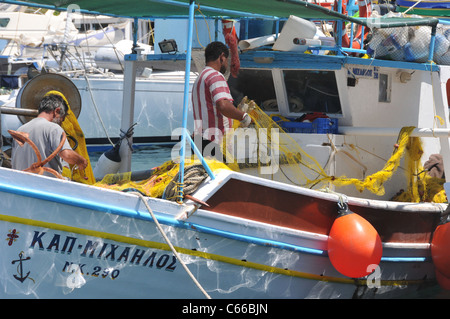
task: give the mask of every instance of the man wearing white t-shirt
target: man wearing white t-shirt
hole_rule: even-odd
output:
[[[247,113],[243,112],[234,106],[229,87],[224,75],[228,67],[229,48],[221,42],[212,42],[205,48],[205,58],[206,66],[195,81],[192,91],[192,100],[194,120],[194,141],[198,141],[201,138],[202,143],[201,148],[203,156],[215,156],[219,159],[223,158],[216,153],[221,151],[220,145],[223,137],[227,130],[232,128],[232,118],[241,122],[241,127],[247,127],[251,122],[251,118]]]

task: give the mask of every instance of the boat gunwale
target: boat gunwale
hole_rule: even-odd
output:
[[[297,250],[296,245],[288,242],[280,242],[272,238],[257,238],[252,235],[258,229],[269,227],[269,231],[275,231],[288,237],[300,238],[309,241],[321,241],[320,248],[325,251],[327,235],[261,222],[202,209],[197,210],[191,201],[187,201],[182,205],[163,199],[147,197],[147,200],[155,203],[176,205],[179,211],[178,216],[162,213],[156,206],[154,215],[161,224],[218,235],[224,235],[235,239],[250,238],[254,237],[253,241],[266,245],[271,241],[277,246],[281,247],[285,244],[292,249]],[[12,188],[0,181],[0,192],[6,192],[21,196],[25,196],[93,210],[146,221],[154,222],[149,213],[138,209],[132,210],[125,207],[103,206],[94,206],[88,201],[83,202],[78,198],[73,197],[71,201],[64,200],[56,194],[45,192],[38,190],[34,191],[23,187]],[[198,223],[205,219],[211,219],[236,225],[251,226],[252,230],[243,235],[211,227],[211,225],[202,225]],[[207,188],[216,190],[228,180],[232,178],[246,178],[243,174],[222,170],[216,179],[205,184],[203,191]],[[99,191],[127,197],[137,203],[141,200],[134,194],[96,187],[84,184],[74,183],[79,187],[99,190]],[[321,195],[331,200],[339,200],[339,195],[314,190],[304,189],[307,194]],[[405,243],[385,242],[392,247],[404,245],[421,249],[429,247],[427,243]],[[15,173],[25,174],[32,178],[43,178],[49,182],[66,183],[73,183],[68,181],[61,181],[51,177],[41,176],[25,172],[15,171]],[[419,206],[434,209],[431,213],[439,213],[443,211],[435,205],[413,203],[415,207]],[[280,186],[284,186],[289,190],[302,189],[302,188],[275,182]],[[177,218],[182,213],[188,213],[194,211],[190,218]],[[408,212],[415,213],[409,205],[404,205]],[[255,177],[255,181],[265,183],[264,179]],[[11,170],[6,168],[0,168],[0,172],[4,170]],[[309,247],[300,247],[299,252],[304,248],[310,249]],[[349,197],[349,205],[354,203]],[[132,204],[128,206],[137,207]]]
[[[434,72],[439,72],[441,66],[446,66],[428,62],[424,63],[391,60],[376,58],[364,58],[340,54],[335,55],[308,54],[301,52],[295,52],[254,49],[246,51],[240,54],[240,68],[271,69],[275,68],[288,69],[302,69],[337,70],[348,65],[358,65],[376,67],[384,67],[396,69],[401,69],[420,70]],[[268,58],[273,61],[269,63],[257,63],[258,58]]]
[[[207,179],[193,196],[201,200],[206,201],[214,195],[228,180],[233,179],[239,180],[243,182],[264,186],[274,187],[279,190],[334,202],[338,203],[340,199],[340,194],[321,190],[316,190],[265,179],[260,177],[252,176],[237,172],[226,170],[220,170],[216,175],[214,180]],[[390,210],[398,212],[410,212],[437,213],[442,214],[447,206],[442,203],[433,203],[423,202],[419,203],[407,202],[396,202],[387,200],[367,199],[344,195],[347,200],[349,205],[377,209]],[[72,183],[78,187],[84,187],[119,194],[123,196],[135,196],[127,193],[89,185],[64,180],[60,180],[50,177],[37,175],[32,173],[13,170],[12,169],[0,167],[0,174],[2,170],[28,175],[34,178],[41,178],[48,179],[49,182],[64,183]],[[27,191],[31,194],[38,196],[55,195],[40,190],[28,188],[22,188],[22,191]],[[0,191],[14,193],[14,191],[7,189],[11,186],[1,181],[0,182]],[[149,199],[164,202],[175,203],[175,202],[163,199],[148,197]],[[97,211],[105,211],[100,209],[101,205],[98,205]],[[57,202],[57,195],[52,198]],[[90,205],[89,201],[82,204]]]

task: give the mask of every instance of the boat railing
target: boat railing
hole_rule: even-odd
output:
[[[42,48],[43,51],[42,56],[42,60],[46,60],[46,57],[51,56],[58,65],[60,73],[62,71],[69,73],[80,73],[93,72],[104,73],[101,68],[97,67],[94,59],[96,50],[97,50],[105,46],[95,45],[90,45],[86,47],[83,47],[79,45],[71,44],[60,43],[56,44],[44,44]],[[116,50],[117,64],[122,65],[124,55]],[[55,54],[57,51],[59,55]],[[111,47],[115,50],[114,46]]]

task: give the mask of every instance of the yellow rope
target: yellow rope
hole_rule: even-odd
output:
[[[203,17],[206,24],[208,30],[209,42],[211,42],[211,34],[208,22],[205,16],[201,11],[200,8],[200,4],[198,4],[198,6],[195,10],[199,12]],[[196,28],[196,32],[197,40],[199,44],[202,48],[204,48],[206,47],[202,45],[199,38],[197,23],[197,21],[194,17],[195,26]]]
[[[333,181],[333,184],[337,186],[343,186],[352,184],[361,192],[366,189],[380,196],[385,194],[384,183],[391,178],[394,173],[399,166],[400,161],[405,153],[406,148],[409,141],[410,135],[414,128],[415,127],[405,127],[400,132],[397,145],[399,146],[394,148],[392,155],[381,170],[373,174],[368,176],[363,180],[352,178],[338,178]]]

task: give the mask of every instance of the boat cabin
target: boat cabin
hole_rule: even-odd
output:
[[[343,55],[310,54],[295,52],[282,52],[270,50],[256,50],[240,53],[241,67],[237,78],[229,77],[229,85],[235,100],[240,101],[244,95],[253,100],[292,137],[305,152],[315,158],[330,176],[364,179],[368,176],[382,169],[393,152],[400,130],[404,127],[428,128],[428,131],[444,127],[448,124],[448,106],[446,92],[446,84],[449,78],[449,66],[362,58]],[[406,164],[402,161],[397,173],[385,185],[386,191],[384,196],[378,196],[366,191],[362,194],[351,185],[337,191],[370,198],[389,199],[402,189],[407,189],[407,180],[405,176]],[[447,145],[443,147],[440,139],[432,133],[421,137],[423,145],[422,165],[431,154],[444,152]],[[318,116],[328,118],[325,127],[301,121],[311,115],[313,119]],[[276,172],[264,177],[292,183],[281,169]],[[439,118],[446,119],[443,124],[438,122]],[[314,188],[327,186],[319,183]]]

